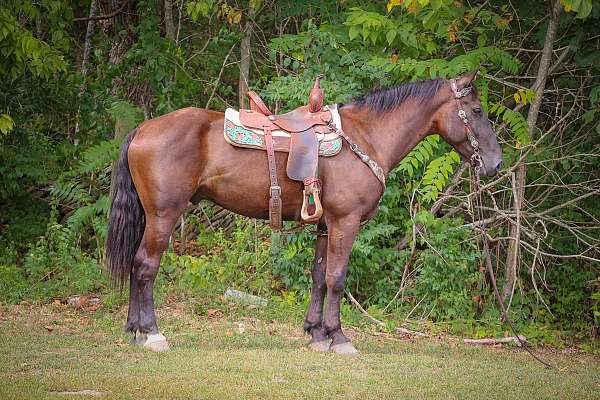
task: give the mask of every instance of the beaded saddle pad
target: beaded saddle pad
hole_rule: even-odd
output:
[[[245,127],[240,121],[239,115],[239,111],[229,108],[225,111],[224,128],[224,137],[227,142],[234,146],[239,147],[259,149],[266,149],[264,134],[263,130]],[[334,132],[324,134],[320,133],[316,133],[319,144],[319,156],[326,157],[334,156],[338,154],[342,147],[342,138]],[[291,134],[282,130],[274,130],[272,133],[275,151],[285,152],[289,152],[291,139]],[[340,117],[336,106],[329,106],[332,114],[332,119],[336,126],[341,126]]]

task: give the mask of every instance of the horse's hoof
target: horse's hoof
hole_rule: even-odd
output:
[[[138,331],[135,335],[131,342],[132,344],[141,346],[150,350],[157,352],[163,352],[169,350],[169,346],[166,337],[160,333],[156,334],[148,334],[142,333]]]
[[[358,356],[359,354],[358,350],[353,346],[351,342],[345,342],[340,344],[332,345],[330,347],[331,351],[332,351],[338,354],[350,356]]]
[[[147,334],[147,340],[143,343],[143,347],[156,352],[164,352],[170,349],[169,345],[165,336],[159,333],[157,334]]]
[[[316,352],[328,352],[330,348],[330,340],[328,339],[309,343],[308,346],[309,349]]]

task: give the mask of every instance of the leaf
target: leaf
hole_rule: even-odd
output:
[[[523,115],[510,109],[499,103],[494,103],[490,108],[490,112],[501,117],[503,121],[507,124],[515,136],[516,142],[516,146],[526,145],[530,143],[529,129],[526,121]]]
[[[422,180],[423,188],[423,194],[422,201],[426,203],[432,202],[436,200],[446,184],[453,169],[453,165],[460,163],[460,156],[453,149],[451,151],[431,161],[427,167]]]
[[[593,0],[561,0],[561,4],[563,5],[565,12],[569,12],[573,11],[577,13],[576,17],[580,19],[584,19],[588,17],[592,11],[593,5]]]
[[[391,45],[393,42],[397,34],[397,30],[393,29],[390,29],[386,34],[386,39],[389,45]]]
[[[587,18],[590,14],[592,10],[592,1],[590,0],[582,0],[581,2],[581,6],[577,14],[577,18],[583,19]]]
[[[14,127],[14,122],[11,117],[7,114],[4,114],[0,115],[0,133],[1,133],[5,135],[12,131]]]
[[[251,8],[255,9],[256,11],[262,4],[262,0],[250,0],[249,4]]]
[[[518,91],[514,93],[513,96],[514,99],[517,104],[521,102],[521,98],[519,93]]]
[[[350,40],[354,40],[360,34],[361,30],[359,26],[358,25],[354,25],[349,28],[349,38]]]
[[[388,14],[393,8],[401,5],[403,1],[404,0],[389,0],[387,4],[387,10]]]

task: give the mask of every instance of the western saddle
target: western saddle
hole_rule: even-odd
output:
[[[265,145],[268,161],[270,184],[269,218],[271,227],[275,230],[280,230],[282,225],[282,215],[281,187],[278,182],[275,158],[275,152],[272,131],[282,130],[290,134],[290,145],[286,169],[287,175],[290,179],[303,182],[304,186],[301,214],[301,222],[307,224],[317,223],[322,215],[323,211],[320,199],[321,182],[318,176],[319,143],[316,134],[325,134],[335,132],[335,127],[332,122],[332,114],[328,107],[323,105],[324,95],[319,83],[322,76],[318,76],[310,93],[308,104],[285,114],[274,115],[255,92],[249,90],[250,109],[240,110],[239,118],[241,123],[248,128],[261,129],[264,133]]]

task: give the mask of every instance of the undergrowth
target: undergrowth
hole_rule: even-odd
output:
[[[436,334],[464,335],[477,338],[513,335],[508,326],[500,322],[500,314],[479,264],[477,246],[459,220],[436,219],[425,213],[417,216],[418,222],[425,225],[425,234],[414,244],[418,250],[416,259],[405,277],[404,290],[398,292],[409,253],[406,249],[390,260],[380,256],[370,257],[364,250],[375,237],[359,237],[351,258],[351,265],[346,288],[358,299],[371,315],[384,323],[383,327],[375,326],[344,297],[342,304],[343,325],[394,332],[396,325]],[[301,324],[310,299],[310,270],[314,253],[314,237],[306,232],[294,235],[273,235],[264,224],[254,224],[240,217],[231,233],[208,230],[200,224],[196,224],[201,231],[192,244],[202,252],[197,256],[175,253],[172,249],[163,256],[155,288],[156,305],[161,306],[167,296],[174,296],[189,305],[201,316],[219,310],[224,314],[230,312],[223,294],[230,287],[262,297],[269,301],[268,311],[260,311],[262,316]],[[76,245],[76,238],[68,227],[54,222],[47,225],[45,234],[29,249],[20,265],[5,254],[0,265],[0,303],[65,301],[70,295],[93,293],[103,295],[103,311],[112,312],[126,304],[127,294],[119,295],[111,291],[97,256],[86,253]],[[591,352],[597,352],[597,344],[590,340],[585,325],[558,320],[530,293],[518,292],[513,300],[511,314],[521,332],[533,343],[550,345],[554,347],[579,346]],[[578,310],[580,299],[561,296],[562,301],[552,305],[554,312],[561,313],[563,309]],[[259,311],[246,310],[241,313],[255,313]]]

